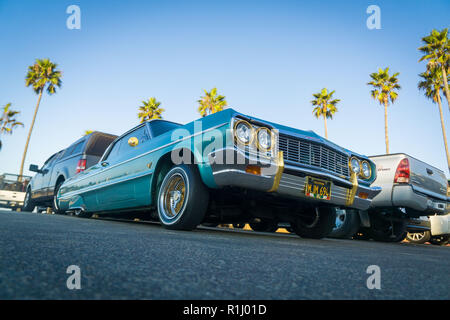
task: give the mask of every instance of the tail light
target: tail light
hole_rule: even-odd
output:
[[[395,174],[394,183],[409,183],[410,179],[410,170],[409,161],[407,158],[403,158],[405,159],[402,159],[398,166]]]
[[[76,169],[76,173],[78,173],[84,171],[86,168],[86,159],[80,159],[78,162]]]

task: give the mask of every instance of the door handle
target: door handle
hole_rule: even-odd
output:
[[[106,167],[110,164],[108,162],[104,161],[102,162],[101,163],[102,168],[103,167]]]
[[[426,170],[429,175],[432,175],[433,173],[433,171],[431,169],[427,168]]]

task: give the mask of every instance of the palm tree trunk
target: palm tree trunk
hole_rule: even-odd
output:
[[[32,121],[29,131],[22,159],[19,174],[20,181],[23,174],[24,164],[26,156],[29,143],[32,132],[34,125],[36,117],[40,103],[42,95],[42,94],[44,90],[42,89],[39,94],[38,102],[37,103]]]
[[[440,94],[437,94],[437,99],[439,107],[440,116],[442,131],[444,142],[445,149],[446,153],[447,160],[449,172],[450,172],[450,156],[448,147],[446,134],[444,122],[442,107],[441,102]]]
[[[448,84],[447,79],[447,74],[444,65],[441,66],[443,77],[444,89],[449,109],[450,111],[450,93]]]
[[[389,154],[389,146],[388,129],[388,125],[387,108],[387,101],[384,102],[385,120],[385,138],[386,150],[386,154]]]
[[[324,122],[325,134],[325,138],[328,139],[327,127],[326,112],[326,106],[325,101],[322,106],[324,108],[322,109],[324,112],[322,114],[324,118]]]

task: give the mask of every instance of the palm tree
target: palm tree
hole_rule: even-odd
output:
[[[23,126],[23,123],[16,120],[15,118],[20,112],[10,109],[11,105],[11,103],[7,103],[2,109],[2,114],[0,118],[0,134],[4,134],[6,133],[11,134],[13,133],[13,129],[18,126]],[[1,151],[2,144],[1,139],[0,142],[0,149]]]
[[[384,105],[385,117],[385,134],[386,154],[389,154],[388,124],[387,109],[389,102],[393,104],[397,98],[399,94],[394,90],[398,90],[401,88],[398,82],[398,78],[399,73],[394,73],[391,77],[389,74],[389,69],[388,66],[385,70],[379,68],[378,73],[373,73],[369,76],[373,79],[366,85],[370,85],[374,88],[371,92],[372,97],[380,103],[380,105]]]
[[[196,101],[199,103],[198,111],[202,117],[221,111],[227,106],[227,103],[225,99],[225,96],[219,95],[217,95],[217,90],[218,89],[214,88],[209,92],[205,90],[204,89],[205,96],[200,96],[200,100]]]
[[[49,95],[56,93],[56,88],[61,86],[61,71],[57,70],[57,64],[53,63],[48,59],[37,59],[33,65],[28,67],[28,71],[25,80],[26,87],[31,86],[36,94],[38,94],[38,99],[26,142],[19,173],[19,179],[23,173],[23,169],[28,147],[34,125],[42,96],[45,89]]]
[[[323,117],[324,121],[325,133],[325,138],[328,139],[327,126],[327,118],[332,119],[333,115],[338,111],[336,106],[340,99],[331,99],[335,91],[328,92],[327,88],[323,88],[320,93],[312,94],[316,98],[310,102],[313,104],[311,105],[316,106],[313,110],[313,113],[316,118]]]
[[[417,49],[424,54],[419,61],[428,60],[427,68],[429,70],[435,67],[440,68],[442,73],[443,79],[444,90],[448,105],[450,111],[450,93],[448,83],[448,72],[450,69],[450,41],[448,37],[448,29],[446,28],[441,31],[433,30],[429,33],[431,34],[421,39],[424,45]]]
[[[450,156],[447,141],[442,108],[441,99],[440,93],[444,86],[444,80],[441,67],[434,67],[425,72],[418,75],[423,79],[418,83],[419,90],[424,90],[425,96],[433,101],[433,102],[438,104],[439,108],[441,124],[442,131],[447,159],[449,171],[450,171]]]
[[[138,119],[139,117],[140,119],[140,123],[142,123],[148,120],[157,119],[162,119],[161,113],[162,114],[165,110],[162,108],[158,108],[161,104],[161,102],[157,101],[155,97],[151,97],[146,101],[142,101],[143,105],[139,107]]]

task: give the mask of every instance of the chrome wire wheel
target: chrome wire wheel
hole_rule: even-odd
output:
[[[187,193],[186,182],[185,177],[181,174],[177,172],[170,176],[163,186],[163,187],[160,193],[160,212],[164,219],[166,223],[176,222],[181,215],[186,205],[187,199]]]
[[[425,236],[425,232],[416,232],[418,233],[413,233],[409,234],[409,236],[412,240],[417,241],[418,241],[422,240]]]

